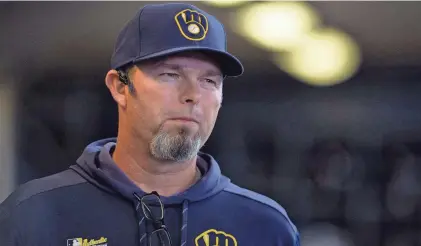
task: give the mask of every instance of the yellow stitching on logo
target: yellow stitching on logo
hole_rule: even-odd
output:
[[[195,245],[198,246],[202,246],[199,244],[199,240],[202,239],[206,246],[233,246],[237,246],[237,242],[236,238],[232,235],[224,232],[213,229],[208,229],[210,230],[205,231],[195,238]],[[210,234],[215,234],[215,244],[211,245]],[[219,244],[221,243],[219,242],[223,243],[225,244]]]

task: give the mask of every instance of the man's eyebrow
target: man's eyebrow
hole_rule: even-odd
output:
[[[211,70],[207,70],[203,75],[204,76],[220,76],[222,78],[224,77],[222,73],[219,71],[212,69]]]
[[[177,71],[182,71],[187,66],[182,66],[178,64],[175,64],[167,63],[163,61],[161,61],[153,64],[151,65],[155,68],[166,68],[171,69]],[[214,69],[209,69],[203,73],[203,76],[219,76],[224,77],[222,73],[223,72],[218,71]]]

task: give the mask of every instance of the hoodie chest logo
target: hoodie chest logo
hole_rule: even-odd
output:
[[[96,240],[94,239],[79,238],[67,239],[67,246],[107,246],[107,238],[101,237],[101,238]]]
[[[237,246],[237,242],[236,238],[232,235],[222,231],[219,231],[214,229],[210,229],[206,231],[197,236],[195,240],[195,245],[198,246]]]

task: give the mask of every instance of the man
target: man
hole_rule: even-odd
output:
[[[223,79],[227,76],[240,76],[243,72],[243,67],[238,59],[226,52],[225,32],[222,25],[217,19],[194,6],[180,3],[145,5],[119,34],[111,62],[112,69],[106,75],[105,82],[118,106],[119,116],[118,138],[100,140],[88,146],[75,165],[63,172],[25,184],[12,194],[0,207],[0,241],[2,246],[15,245],[84,245],[133,246],[137,245],[210,246],[262,245],[293,246],[299,245],[298,234],[283,208],[270,199],[232,184],[228,178],[222,175],[217,163],[211,156],[199,151],[211,133],[221,106]]]

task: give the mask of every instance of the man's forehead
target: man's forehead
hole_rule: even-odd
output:
[[[209,56],[201,52],[183,52],[163,57],[158,58],[145,63],[147,66],[155,68],[167,68],[182,69],[187,67],[189,65],[184,61],[188,61],[190,59],[199,60],[203,62],[209,64],[206,66],[206,70],[214,70],[214,73],[221,74],[222,73],[217,62]],[[198,63],[194,61],[189,64],[198,65]]]

